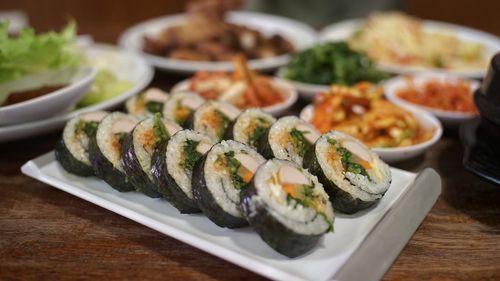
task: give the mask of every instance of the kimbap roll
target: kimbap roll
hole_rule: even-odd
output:
[[[156,198],[161,196],[156,186],[153,182],[153,178],[151,172],[151,162],[154,149],[167,142],[173,134],[182,129],[181,127],[174,122],[162,118],[160,113],[156,112],[154,116],[145,119],[138,123],[130,134],[126,138],[122,146],[122,158],[124,170],[130,181],[138,191],[143,193],[150,197]]]
[[[251,180],[259,165],[263,163],[265,159],[253,149],[246,145],[232,140],[228,140],[214,145],[206,155],[195,165],[192,182],[194,197],[204,214],[217,225],[223,227],[234,228],[246,225],[247,222],[242,213],[240,207],[240,193]]]
[[[290,160],[300,165],[302,165],[303,158],[308,148],[313,145],[320,136],[320,132],[310,124],[294,116],[289,116],[281,118],[271,126],[265,135],[259,140],[258,150],[266,159],[276,158]]]
[[[347,134],[341,132],[333,131],[320,137],[313,147],[306,154],[303,164],[309,171],[317,176],[324,186],[326,191],[330,194],[330,199],[335,209],[344,213],[351,214],[363,209],[367,208],[379,200],[389,188],[391,181],[391,172],[389,166],[381,160],[377,154],[373,152],[363,143]]]
[[[192,115],[197,108],[202,105],[205,100],[197,94],[189,92],[179,92],[171,95],[169,100],[165,103],[163,111],[163,116],[168,119],[173,120],[183,128],[189,128],[189,120],[191,119]]]
[[[80,115],[68,121],[64,128],[62,137],[57,143],[55,149],[55,156],[57,160],[66,171],[73,174],[81,176],[90,176],[95,175],[89,157],[89,141],[93,136],[101,119],[109,113],[102,111],[98,111],[96,112],[91,112]]]
[[[160,114],[163,110],[164,103],[168,100],[169,97],[167,93],[157,88],[151,88],[131,98],[126,102],[125,107],[128,113],[136,116],[142,119],[151,116],[155,113],[160,112]]]
[[[209,137],[197,132],[190,130],[181,130],[172,136],[168,143],[160,145],[153,154],[152,171],[153,178],[160,193],[175,207],[182,213],[196,213],[201,211],[194,199],[193,194],[191,180],[194,165],[212,146],[214,143]]]
[[[112,187],[121,192],[132,191],[134,187],[129,180],[125,173],[121,159],[121,146],[127,136],[133,129],[138,121],[137,118],[131,115],[119,112],[115,112],[107,115],[99,124],[97,128],[96,133],[89,143],[89,157],[96,175],[102,179]]]
[[[219,141],[223,139],[229,126],[236,118],[240,114],[240,110],[229,103],[211,100],[205,103],[196,110],[193,116],[192,123],[192,129],[208,136],[215,141]]]
[[[243,213],[250,224],[267,244],[279,253],[289,257],[296,257],[305,253],[314,248],[318,241],[324,233],[333,231],[334,212],[329,197],[316,177],[293,162],[287,160],[273,159],[267,161],[258,168],[250,185],[241,192],[241,206]]]
[[[250,146],[255,149],[256,149],[260,139],[264,136],[267,130],[272,124],[276,122],[276,119],[271,115],[262,111],[262,110],[255,108],[245,110],[239,115],[232,125],[227,131],[227,135],[226,139],[233,139],[240,142]]]

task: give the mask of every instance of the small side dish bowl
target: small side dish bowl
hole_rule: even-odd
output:
[[[444,110],[425,106],[410,102],[398,96],[398,92],[402,90],[413,86],[420,87],[426,83],[431,81],[435,81],[441,83],[446,83],[455,84],[462,80],[469,83],[471,91],[470,94],[472,96],[474,91],[479,88],[480,84],[477,80],[467,80],[444,74],[419,74],[421,75],[409,76],[398,76],[383,82],[385,94],[388,100],[400,106],[415,107],[428,112],[435,116],[447,127],[456,127],[465,121],[469,120],[478,116],[478,113],[453,111]]]
[[[88,90],[95,78],[97,72],[95,68],[86,67],[79,67],[66,86],[45,95],[10,105],[0,107],[0,126],[18,124],[44,119],[62,112],[75,105]],[[40,80],[40,75],[31,75],[28,77],[22,77],[23,81],[16,81],[8,83],[15,83],[25,85],[35,80]],[[48,74],[49,76],[66,75],[63,73],[58,73],[58,71]],[[9,85],[3,84],[0,87],[13,88]],[[70,70],[61,70],[63,72]]]
[[[412,113],[419,123],[420,126],[426,130],[434,130],[432,137],[427,141],[414,145],[401,147],[383,148],[371,148],[376,153],[385,161],[389,163],[393,163],[413,158],[422,154],[433,145],[441,138],[443,131],[441,124],[437,118],[430,114],[424,111],[414,107],[402,106],[401,107]],[[300,112],[300,118],[307,122],[311,121],[314,114],[314,105],[308,105]]]
[[[278,78],[273,78],[273,87],[278,88],[284,96],[284,101],[270,106],[262,107],[261,109],[266,112],[270,114],[275,116],[279,116],[285,114],[288,109],[297,101],[298,95],[296,90],[292,84],[286,80]],[[171,92],[172,93],[190,91],[189,87],[190,79],[185,80],[181,81],[172,87]]]

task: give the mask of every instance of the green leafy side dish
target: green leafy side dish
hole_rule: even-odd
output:
[[[6,22],[0,22],[0,84],[20,78],[26,75],[69,67],[77,67],[80,63],[81,56],[80,51],[75,42],[76,30],[76,24],[72,21],[59,33],[54,31],[38,34],[31,28],[26,28],[20,31],[17,36],[10,36],[8,30],[9,24]]]
[[[284,77],[291,80],[305,83],[327,85],[331,84],[352,85],[364,81],[376,83],[388,77],[387,73],[377,70],[374,66],[372,61],[363,53],[352,50],[345,41],[331,42],[318,45],[297,54],[293,57],[285,72]]]

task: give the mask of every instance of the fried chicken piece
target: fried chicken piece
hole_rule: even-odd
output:
[[[208,54],[200,52],[199,51],[187,48],[177,48],[169,53],[168,56],[169,58],[182,60],[201,61],[210,61],[212,57]]]

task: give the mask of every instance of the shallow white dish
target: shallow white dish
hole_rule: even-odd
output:
[[[277,76],[286,81],[292,84],[297,90],[299,94],[302,98],[307,100],[311,100],[317,95],[320,93],[328,91],[330,88],[330,86],[326,85],[311,84],[309,83],[301,82],[288,79],[284,77],[286,69],[286,67],[282,67],[277,71]]]
[[[433,145],[441,138],[443,131],[441,124],[438,119],[429,113],[414,107],[400,106],[412,113],[423,128],[429,130],[435,130],[432,138],[422,143],[410,146],[390,148],[371,148],[376,153],[385,161],[389,163],[393,163],[413,158],[422,154]],[[299,117],[307,122],[310,122],[314,113],[314,106],[311,104],[302,109]]]
[[[422,74],[410,77],[406,76],[399,76],[388,80],[383,83],[385,95],[390,101],[401,106],[412,106],[428,112],[434,115],[442,122],[444,126],[451,127],[455,127],[465,121],[469,120],[478,116],[478,113],[457,112],[441,110],[423,106],[409,102],[397,96],[397,92],[401,89],[408,87],[412,80],[414,85],[418,87],[431,80],[434,81],[453,83],[462,79],[443,74]],[[471,86],[472,94],[480,85],[479,81],[471,80],[467,80]]]
[[[147,60],[156,67],[168,71],[186,74],[190,74],[200,71],[229,71],[233,69],[232,62],[202,62],[171,59],[152,55],[142,52],[143,38],[146,35],[152,36],[167,28],[177,25],[186,20],[187,14],[176,14],[152,19],[138,24],[126,30],[119,38],[119,45],[126,49],[142,53]],[[279,16],[250,12],[239,12],[229,12],[226,17],[228,22],[249,27],[259,31],[265,35],[270,36],[274,34],[279,34],[291,42],[294,46],[296,50],[301,50],[313,44],[317,41],[317,33],[310,27],[298,21],[291,19]],[[290,55],[282,55],[263,59],[250,60],[249,63],[250,68],[258,70],[271,70],[286,64],[290,60]]]
[[[147,64],[145,60],[138,55],[129,51],[125,51],[111,45],[99,44],[94,44],[85,48],[86,55],[91,57],[106,56],[116,58],[116,64],[110,69],[114,74],[121,79],[125,79],[132,82],[132,87],[127,91],[120,95],[100,103],[73,111],[69,111],[49,118],[27,123],[9,126],[0,126],[0,142],[4,142],[33,136],[52,131],[63,127],[68,120],[77,115],[85,112],[115,108],[117,107],[130,97],[136,94],[145,88],[150,82],[154,74],[153,69]]]
[[[447,32],[453,34],[462,40],[478,42],[482,43],[485,47],[485,53],[486,57],[492,57],[494,53],[500,51],[500,38],[494,35],[474,29],[454,24],[429,20],[422,20],[424,30],[432,32],[441,31]],[[457,70],[445,70],[426,68],[405,66],[392,64],[377,64],[378,68],[392,73],[401,74],[408,74],[428,72],[451,74],[462,77],[481,78],[485,76],[487,68],[481,69]],[[363,19],[352,19],[329,25],[322,29],[319,36],[321,41],[332,41],[347,40],[351,35],[364,21]]]
[[[24,77],[19,80],[8,82],[1,87],[8,87],[7,84],[25,85],[30,84],[29,87],[38,86],[45,81],[52,81],[54,77],[71,75],[69,84],[57,90],[38,97],[14,104],[0,107],[0,126],[19,124],[47,118],[74,106],[90,87],[94,80],[97,72],[95,68],[83,66],[75,70],[64,69],[48,72],[41,75],[37,74]],[[64,81],[68,81],[66,77]],[[5,91],[8,93],[12,91]]]
[[[278,254],[265,244],[250,227],[246,227],[232,230],[218,227],[201,214],[181,214],[163,199],[153,199],[135,192],[121,193],[111,188],[104,182],[94,177],[84,178],[68,174],[55,160],[52,151],[26,163],[21,169],[24,174],[100,206],[209,253],[274,280],[375,280],[379,279],[392,263],[435,202],[441,191],[441,181],[439,175],[431,169],[426,169],[418,175],[398,169],[392,169],[392,183],[389,190],[377,205],[355,215],[345,215],[337,214],[334,226],[336,232],[325,235],[316,248],[301,257],[291,259]]]
[[[280,90],[283,94],[285,96],[285,100],[283,102],[269,106],[260,108],[266,112],[275,116],[279,116],[285,113],[287,109],[289,109],[297,100],[298,96],[297,92],[293,86],[287,81],[282,79],[277,78],[273,78],[273,86]],[[172,93],[190,91],[189,87],[190,79],[186,79],[181,81],[172,87],[171,92]]]

